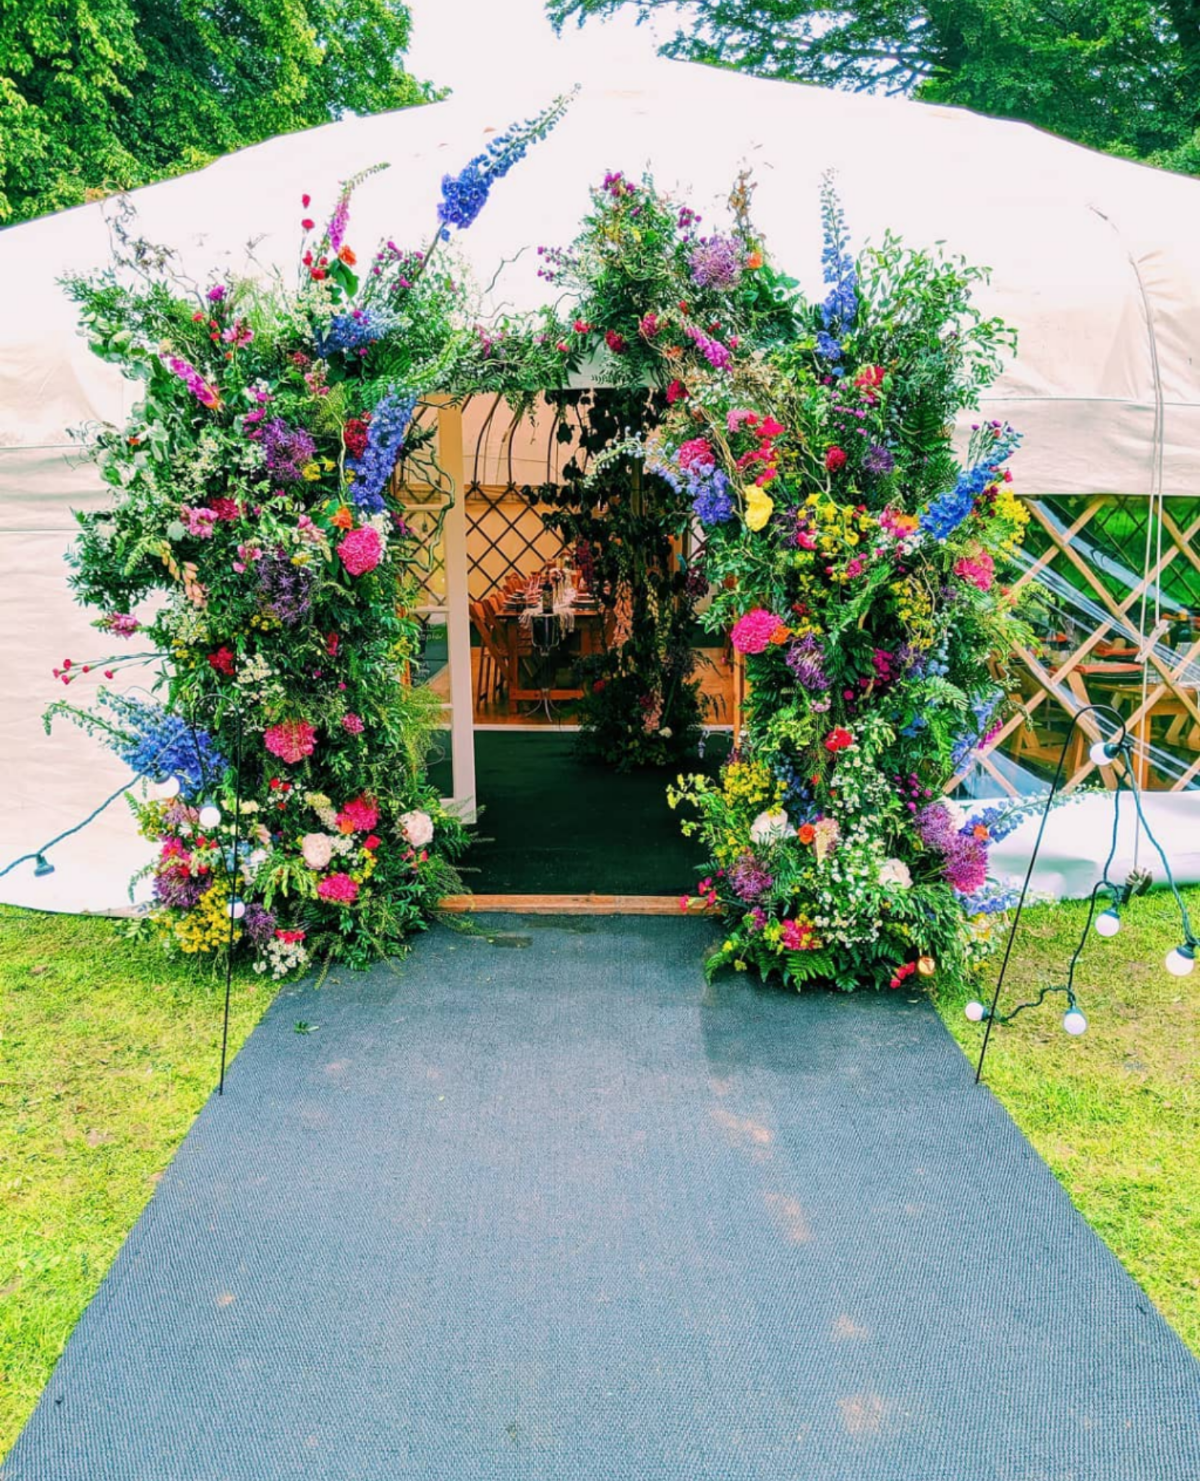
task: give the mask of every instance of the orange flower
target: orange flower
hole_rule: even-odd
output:
[[[352,249],[348,246],[342,246],[338,253],[338,259],[347,266],[354,266],[357,261],[356,255]]]
[[[791,630],[783,623],[776,627],[769,640],[771,644],[780,645],[788,641],[791,636]]]
[[[331,522],[336,528],[348,530],[354,526],[354,515],[348,506],[342,505],[332,517]]]
[[[747,257],[745,263],[746,269],[755,270],[762,267],[764,261],[763,254],[757,250],[753,250]]]
[[[797,837],[802,844],[811,844],[815,835],[815,828],[811,823],[806,823],[801,825],[797,831]]]
[[[973,835],[976,840],[983,841],[987,841],[990,837],[989,829],[984,825],[978,824],[973,827]]]

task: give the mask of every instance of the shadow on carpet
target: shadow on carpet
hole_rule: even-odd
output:
[[[712,926],[686,919],[569,919],[481,917],[484,936],[435,929],[402,965],[283,991],[232,1067],[224,1100],[210,1100],[73,1336],[36,1412],[0,1474],[8,1481],[865,1481],[1193,1481],[1200,1475],[1200,1367],[1101,1243],[969,1067],[927,1003],[898,995],[794,996],[732,978],[706,990],[698,966]]]

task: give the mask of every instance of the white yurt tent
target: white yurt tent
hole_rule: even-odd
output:
[[[494,304],[523,310],[545,300],[535,247],[570,241],[587,206],[587,189],[610,169],[653,176],[714,220],[738,171],[749,166],[757,185],[753,211],[775,257],[815,293],[820,283],[819,183],[833,168],[854,239],[879,240],[888,227],[916,246],[940,243],[993,271],[980,305],[1019,330],[1019,357],[987,395],[982,414],[1011,420],[1026,436],[1015,467],[1020,490],[1048,495],[1114,494],[1166,501],[1200,493],[1200,183],[1086,151],[1023,125],[926,105],[765,81],[700,67],[654,61],[581,89],[562,124],[496,187],[479,221],[457,241]],[[56,278],[108,261],[110,203],[97,203],[0,233],[0,275],[7,288],[0,330],[0,753],[7,777],[0,804],[0,867],[76,823],[129,776],[98,744],[63,724],[44,736],[40,714],[61,693],[50,671],[66,657],[85,658],[103,644],[69,596],[63,557],[72,536],[71,508],[96,507],[106,495],[69,432],[97,421],[120,422],[137,390],[89,353]],[[177,249],[181,267],[203,281],[211,272],[294,271],[303,192],[328,209],[342,180],[379,161],[391,164],[355,196],[350,238],[364,252],[385,236],[418,247],[431,237],[442,174],[459,170],[497,130],[545,105],[556,83],[501,98],[464,98],[284,136],[221,160],[205,170],[134,193],[138,234]],[[123,904],[127,877],[145,858],[120,802],[54,852],[55,875],[36,879],[27,863],[0,881],[0,900],[61,909],[109,909]],[[1168,821],[1182,877],[1200,878],[1200,850],[1178,820],[1197,817],[1195,792],[1149,798],[1152,819]],[[1080,806],[1059,815],[1049,842],[1066,859],[1091,852]],[[1064,864],[1045,884],[1091,882],[1092,863],[1081,877]]]

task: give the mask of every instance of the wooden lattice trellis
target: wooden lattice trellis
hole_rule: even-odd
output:
[[[1022,690],[1013,696],[1021,708],[973,758],[1007,795],[1020,791],[998,763],[999,752],[1035,767],[1052,765],[1073,717],[1094,702],[1110,703],[1121,713],[1133,741],[1140,785],[1178,791],[1192,784],[1200,771],[1200,616],[1186,597],[1200,587],[1200,559],[1195,544],[1200,528],[1200,500],[1179,500],[1184,517],[1177,518],[1169,503],[1152,512],[1148,500],[1133,501],[1098,495],[1071,502],[1082,505],[1068,523],[1057,517],[1048,500],[1026,499],[1042,550],[1014,584],[1016,590],[1042,580],[1054,569],[1080,597],[1076,610],[1091,611],[1091,629],[1082,635],[1049,634],[1040,651],[1018,648]],[[1086,560],[1078,548],[1079,538],[1114,508],[1137,509],[1145,519],[1140,548],[1123,550],[1127,565],[1139,571],[1119,597],[1097,563]],[[1144,615],[1181,561],[1186,596],[1175,601],[1183,621],[1176,629],[1187,633],[1173,651],[1139,627]],[[1068,759],[1068,791],[1089,779],[1097,769],[1088,756],[1088,742],[1099,735],[1091,716],[1082,717]],[[1165,751],[1173,758],[1172,775],[1160,775],[1153,761]],[[1154,747],[1154,725],[1165,724],[1164,746]],[[1151,528],[1161,511],[1161,531]],[[961,783],[969,767],[950,784]]]

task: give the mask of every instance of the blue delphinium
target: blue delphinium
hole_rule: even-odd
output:
[[[182,716],[170,714],[158,704],[131,696],[107,694],[103,700],[116,722],[113,728],[104,728],[102,739],[135,773],[160,782],[173,775],[180,780],[180,795],[185,801],[203,795],[221,777],[227,765],[207,732],[199,727],[193,730]]]
[[[951,753],[951,764],[955,772],[964,764],[990,727],[992,717],[1001,698],[1001,691],[995,691],[987,697],[974,701],[972,705],[973,723],[964,730],[954,742]]]
[[[356,308],[348,312],[336,315],[330,321],[326,332],[316,334],[316,348],[319,355],[326,358],[337,352],[348,353],[363,351],[385,335],[394,323],[394,316],[377,308]]]
[[[349,491],[357,508],[369,513],[381,512],[385,506],[382,493],[396,466],[417,400],[414,394],[390,391],[373,410],[369,426],[367,446],[361,458],[347,458],[345,468],[354,475]]]
[[[986,452],[960,473],[953,488],[935,498],[920,517],[920,528],[940,541],[945,541],[971,513],[977,500],[997,476],[1000,466],[1017,448],[1022,438],[1007,424],[992,422],[982,429]],[[979,445],[981,440],[978,436],[972,439],[972,453]]]
[[[824,281],[830,288],[820,310],[824,331],[817,337],[817,351],[825,359],[834,364],[842,358],[843,350],[838,337],[851,327],[858,313],[857,268],[849,243],[849,235],[842,206],[833,186],[831,176],[826,173],[821,186],[821,212],[823,235],[822,263]]]
[[[711,526],[728,522],[734,517],[736,510],[734,499],[729,487],[727,476],[717,468],[708,479],[690,479],[689,485],[693,493],[692,510],[703,525]]]
[[[536,117],[511,127],[491,141],[484,152],[474,157],[457,176],[444,175],[442,182],[442,199],[437,208],[443,236],[448,236],[450,225],[464,230],[474,222],[486,202],[491,186],[523,158],[531,144],[545,138],[562,117],[570,101],[570,94],[557,98]]]

